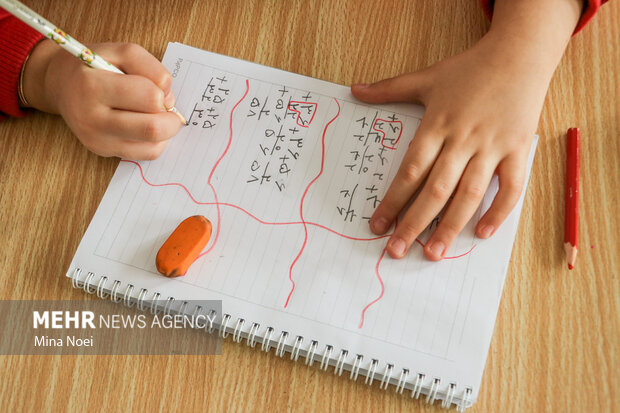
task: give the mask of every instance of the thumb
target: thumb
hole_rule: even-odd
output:
[[[427,76],[420,72],[414,72],[387,79],[371,84],[355,84],[351,86],[351,91],[356,98],[364,102],[371,103],[406,102],[423,102],[427,83]]]

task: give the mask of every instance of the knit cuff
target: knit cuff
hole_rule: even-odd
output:
[[[580,20],[579,20],[575,29],[573,35],[577,34],[580,31],[590,22],[599,9],[607,0],[585,0],[584,6]]]
[[[601,5],[607,2],[607,0],[585,0],[584,7],[580,18],[573,33],[575,35],[584,28],[597,12]],[[480,0],[483,10],[488,19],[491,20],[493,12],[494,0]]]
[[[20,73],[24,62],[33,48],[44,36],[28,26],[13,16],[9,16],[0,20],[0,65],[0,116],[5,115],[17,117],[21,117],[26,116],[28,112],[23,110],[19,107],[18,94],[18,88]]]

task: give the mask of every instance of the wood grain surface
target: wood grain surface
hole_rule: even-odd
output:
[[[478,401],[470,412],[528,411],[619,412],[620,356],[620,108],[620,1],[610,1],[580,35],[573,38],[551,84],[538,129],[540,140]],[[254,1],[72,1],[69,9],[66,3],[28,0],[27,4],[83,42],[119,41],[139,43],[160,59],[169,40],[346,85],[372,81],[422,68],[474,45],[490,26],[475,1]],[[371,387],[253,349],[226,341],[220,356],[0,356],[0,411],[267,411],[440,411],[437,407],[380,389],[377,382]],[[0,299],[96,299],[72,288],[64,274],[119,161],[89,154],[58,116],[36,113],[25,119],[10,119],[0,124]],[[565,131],[575,125],[582,130],[580,249],[575,270],[568,272],[563,254],[563,230]]]

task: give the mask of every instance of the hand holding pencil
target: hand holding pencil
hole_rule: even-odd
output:
[[[32,51],[22,70],[20,89],[20,97],[25,106],[56,114],[60,114],[81,142],[91,151],[102,156],[117,156],[134,160],[155,159],[162,153],[168,141],[185,123],[185,119],[174,109],[175,99],[171,90],[172,77],[164,66],[153,56],[140,46],[134,44],[110,43],[94,45],[89,49],[56,27],[47,33],[50,23],[14,0],[0,0],[0,5],[24,21],[31,19],[28,24],[47,36],[49,40],[41,41]],[[20,17],[16,7],[28,10],[37,17]],[[62,50],[59,45],[66,46],[72,42],[74,50]]]

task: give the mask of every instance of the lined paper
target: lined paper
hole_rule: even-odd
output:
[[[490,241],[474,238],[475,225],[497,192],[497,179],[493,180],[481,206],[445,255],[461,257],[435,263],[424,259],[421,245],[414,245],[406,258],[397,261],[382,255],[387,238],[378,238],[369,230],[368,219],[384,195],[422,118],[423,108],[413,105],[367,105],[355,100],[346,87],[172,43],[168,47],[162,63],[172,72],[176,106],[191,123],[172,139],[160,159],[147,162],[121,162],[77,252],[68,274],[78,267],[178,299],[222,299],[224,312],[246,321],[244,330],[249,330],[253,322],[261,324],[261,335],[268,326],[288,333],[287,345],[291,346],[297,335],[304,337],[304,350],[312,340],[348,351],[348,365],[358,353],[365,355],[363,370],[374,359],[434,377],[474,388],[473,400],[481,379],[523,199]],[[156,272],[155,256],[162,243],[183,219],[198,214],[206,216],[214,225],[210,243],[185,276],[169,280]],[[418,238],[424,244],[437,221]]]

